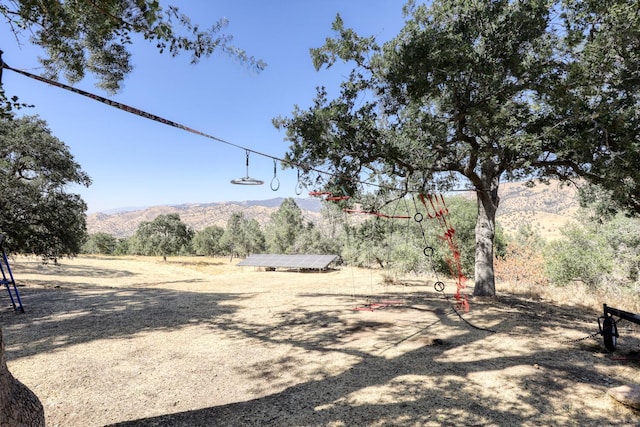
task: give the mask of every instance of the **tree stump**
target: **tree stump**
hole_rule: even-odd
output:
[[[13,427],[45,427],[44,409],[37,396],[27,387],[15,378],[9,371],[6,363],[4,343],[1,329],[0,332],[0,427],[10,426]]]

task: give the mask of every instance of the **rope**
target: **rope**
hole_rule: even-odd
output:
[[[466,319],[460,312],[456,306],[458,304],[452,304],[451,306],[456,315],[466,324],[472,328],[478,330],[484,331],[492,333],[497,333],[497,331],[492,329],[478,326],[472,323]],[[445,283],[439,281],[434,284],[434,288],[436,292],[441,293],[446,300],[450,302],[449,296],[444,292],[445,288]]]
[[[443,206],[438,209],[433,201],[438,200],[438,196],[428,196],[420,195],[420,198],[423,203],[427,217],[431,219],[437,219],[440,224],[447,230],[444,235],[449,247],[454,253],[458,275],[456,298],[456,303],[451,305],[456,315],[467,325],[471,328],[492,333],[497,333],[493,329],[481,327],[474,324],[469,321],[463,316],[458,307],[461,307],[464,311],[468,311],[469,307],[466,295],[460,295],[463,283],[462,279],[467,280],[461,272],[460,255],[453,241],[454,229],[448,225],[445,216],[449,211],[444,202],[444,198],[441,194],[439,199]],[[416,212],[414,216],[414,221],[419,225],[425,246],[423,250],[424,256],[430,259],[431,267],[436,278],[434,286],[435,291],[443,296],[448,303],[451,300],[445,291],[446,284],[440,280],[434,263],[435,249],[428,244],[423,223],[425,216],[420,212],[415,198],[412,198]],[[433,209],[430,211],[426,203],[426,198]]]
[[[466,286],[464,284],[467,279],[462,272],[460,252],[454,240],[455,229],[447,223],[447,217],[449,213],[448,209],[445,204],[444,197],[440,194],[441,206],[440,210],[435,207],[439,204],[437,195],[435,198],[436,203],[434,206],[434,197],[429,196],[429,200],[434,212],[437,212],[436,216],[446,231],[441,238],[446,241],[453,256],[453,260],[448,259],[448,263],[453,277],[457,274],[456,291],[455,297],[465,311],[469,310],[468,300],[462,292]]]
[[[453,258],[447,258],[447,262],[452,277],[456,277],[456,293],[454,294],[458,307],[465,312],[469,312],[469,305],[467,297],[462,291],[466,288],[465,283],[467,279],[462,272],[460,252],[454,240],[455,230],[447,221],[449,211],[446,205],[443,195],[437,196],[420,194],[419,197],[425,209],[425,213],[429,219],[436,219],[437,221],[445,231],[440,239],[446,241]],[[422,225],[423,215],[418,216],[417,212],[414,219]],[[427,249],[425,248],[424,252],[426,256]],[[433,254],[433,249],[430,250]],[[429,203],[427,206],[427,199]]]

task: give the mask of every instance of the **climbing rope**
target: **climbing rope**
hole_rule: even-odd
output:
[[[465,278],[461,271],[460,256],[458,249],[453,240],[454,230],[447,222],[445,216],[448,212],[443,197],[421,195],[421,200],[425,208],[426,216],[431,219],[436,219],[446,230],[443,240],[446,240],[449,245],[450,250],[454,253],[455,270],[450,266],[453,272],[457,273],[458,277],[457,284],[457,291],[455,295],[456,302],[451,305],[455,313],[465,324],[474,329],[494,333],[497,331],[491,329],[478,326],[470,322],[462,315],[461,310],[465,312],[469,310],[469,305],[465,295],[460,294],[463,287]],[[445,291],[446,286],[444,282],[440,280],[434,261],[435,251],[428,243],[423,223],[425,216],[419,210],[414,197],[413,201],[416,212],[414,216],[414,220],[419,226],[424,244],[423,255],[429,259],[432,271],[436,279],[434,286],[434,290],[443,296],[447,302],[451,302],[449,295]],[[432,209],[428,209],[426,201],[428,199]],[[433,202],[439,199],[438,206]]]

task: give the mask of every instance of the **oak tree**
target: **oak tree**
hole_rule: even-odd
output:
[[[79,195],[69,191],[69,186],[73,184],[87,186],[92,182],[88,176],[75,161],[68,148],[64,143],[52,135],[45,121],[33,116],[27,116],[14,120],[0,119],[0,232],[5,234],[7,247],[14,252],[35,254],[50,258],[78,254],[86,234],[86,205]]]
[[[222,249],[220,241],[222,236],[224,233],[224,228],[216,225],[211,225],[195,233],[192,243],[193,249],[197,255],[215,256],[220,254]]]
[[[114,253],[118,244],[117,238],[110,234],[103,232],[96,232],[98,233],[89,234],[83,245],[82,244],[81,252],[85,254],[97,254],[110,255]]]
[[[183,253],[188,253],[194,232],[189,226],[182,222],[178,214],[174,214],[158,215],[153,221],[140,223],[135,233],[136,251],[143,255],[161,255],[165,261],[167,256]]]
[[[474,2],[438,0],[426,5],[410,1],[406,7],[406,24],[396,37],[380,46],[373,37],[363,37],[346,27],[339,15],[332,26],[337,37],[327,39],[322,47],[310,50],[316,68],[330,68],[340,60],[354,67],[333,99],[326,88],[320,87],[311,107],[305,110],[296,106],[291,117],[274,119],[275,126],[286,128],[291,147],[287,157],[289,164],[306,171],[324,167],[343,188],[358,189],[354,182],[369,178],[382,187],[396,187],[405,192],[443,191],[461,185],[476,193],[478,215],[475,230],[475,295],[495,295],[495,278],[493,266],[499,186],[502,181],[584,177],[593,182],[626,182],[636,191],[637,127],[637,50],[630,52],[638,42],[621,35],[627,28],[623,17],[631,13],[630,1],[611,0],[604,3],[619,6],[610,10],[596,2],[538,0]],[[594,45],[589,35],[590,28],[601,41]],[[598,60],[613,59],[601,68]],[[606,170],[617,164],[619,173]],[[631,47],[618,46],[626,39]],[[628,33],[637,35],[637,26]],[[637,16],[627,22],[637,22]]]

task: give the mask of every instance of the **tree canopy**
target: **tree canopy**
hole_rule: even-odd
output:
[[[346,26],[339,15],[332,26],[336,36],[311,52],[316,69],[329,68],[340,60],[354,66],[335,99],[330,99],[326,88],[320,87],[310,109],[295,107],[291,117],[274,119],[275,125],[286,129],[291,146],[286,160],[304,170],[327,168],[342,187],[357,191],[356,181],[366,179],[407,192],[443,191],[463,184],[477,194],[477,210],[474,295],[495,295],[495,278],[493,268],[496,211],[499,205],[498,189],[501,181],[555,177],[566,180],[581,177],[605,183],[632,179],[631,188],[637,190],[634,179],[638,138],[620,133],[629,127],[622,118],[634,115],[637,122],[638,91],[635,85],[638,63],[624,47],[615,54],[617,60],[601,68],[593,65],[611,56],[604,47],[616,48],[626,37],[613,34],[626,28],[624,17],[632,13],[629,0],[605,1],[613,10],[594,2],[531,0],[516,1],[466,2],[451,0],[436,0],[427,5],[409,2],[405,8],[406,24],[397,37],[379,46],[373,37],[361,37]],[[605,165],[619,164],[629,166],[613,175]],[[631,73],[635,78],[627,81],[615,75]],[[621,150],[629,145],[633,150],[628,154]],[[625,66],[623,72],[616,68],[617,62]],[[617,106],[628,106],[624,114]]]
[[[91,180],[74,160],[66,145],[52,135],[45,122],[37,117],[26,116],[14,120],[0,119],[0,213],[0,232],[6,235],[7,246],[11,251],[36,254],[55,258],[65,255],[74,255],[78,253],[85,237],[86,229],[85,217],[86,205],[79,195],[67,191],[70,184],[89,186]]]
[[[44,49],[45,54],[39,60],[44,68],[44,77],[58,81],[61,75],[71,84],[78,82],[88,74],[95,76],[97,86],[111,93],[118,92],[124,79],[133,69],[130,47],[138,37],[155,45],[160,53],[167,52],[173,56],[183,53],[191,54],[191,62],[195,63],[217,51],[226,54],[257,71],[263,70],[266,66],[265,62],[252,56],[232,43],[232,36],[223,32],[228,23],[227,19],[220,19],[208,28],[204,28],[194,23],[175,6],[169,5],[163,8],[158,0],[104,0],[78,1],[0,0],[0,14],[15,36],[15,41],[22,44],[25,40]],[[1,86],[2,67],[0,70],[0,112],[5,115],[25,105],[19,102],[17,96],[6,92]]]
[[[226,229],[220,239],[220,246],[226,250],[231,256],[232,259],[235,256],[244,257],[254,253],[259,253],[265,250],[266,245],[264,235],[261,230],[260,225],[255,219],[248,219],[241,213],[236,212],[231,215],[228,220]]]
[[[190,244],[195,232],[188,226],[182,222],[178,214],[167,214],[165,215],[158,215],[153,221],[147,222],[143,222],[139,225],[135,235],[136,249],[138,253],[145,255],[161,255],[166,261],[166,256],[175,255],[182,252],[188,253]]]
[[[118,242],[116,238],[110,234],[103,232],[99,232],[88,235],[81,249],[82,253],[98,254],[109,255],[114,254],[118,245]]]
[[[193,250],[198,255],[216,256],[222,252],[221,241],[220,243],[221,238],[224,233],[224,228],[214,225],[205,228],[195,234],[192,243]]]
[[[301,235],[304,229],[304,222],[302,212],[293,198],[285,198],[277,211],[271,214],[270,220],[266,231],[268,247],[272,253],[288,254],[294,252],[296,239]]]
[[[571,150],[571,158],[565,160],[572,171],[580,170],[579,175],[610,192],[615,207],[626,209],[636,215],[640,215],[640,171],[637,166],[640,155],[640,18],[637,1],[629,0],[615,0],[593,1],[567,0],[561,16],[567,33],[564,60],[565,66],[548,101],[556,119],[556,125],[551,128],[547,139],[559,139],[565,141],[567,150]]]

